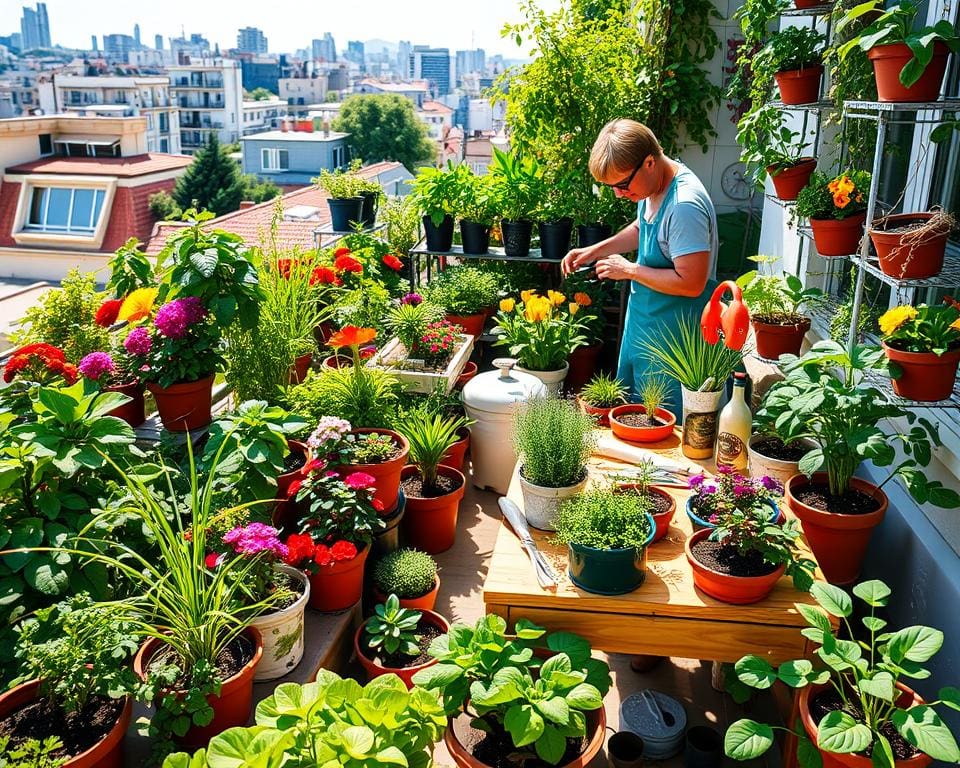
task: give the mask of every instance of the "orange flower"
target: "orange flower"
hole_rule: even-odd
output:
[[[159,289],[151,287],[137,288],[125,298],[120,308],[117,319],[121,321],[134,322],[149,317],[152,310]]]
[[[532,297],[536,296],[536,292],[530,288],[529,290],[525,290],[521,292],[521,299],[524,304],[528,303]]]
[[[515,306],[515,300],[512,298],[504,298],[499,303],[499,307],[502,312],[507,313],[512,312]]]
[[[574,300],[582,307],[587,307],[592,305],[592,300],[589,295],[584,292],[576,292],[574,295]]]
[[[836,207],[843,209],[850,203],[850,199],[849,195],[845,194],[841,194],[839,195],[834,195],[833,200]]]
[[[345,346],[356,347],[367,344],[375,338],[377,330],[369,328],[362,328],[350,325],[331,335],[328,341],[328,345],[332,348],[337,349]]]

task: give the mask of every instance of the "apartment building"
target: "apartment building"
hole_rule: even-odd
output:
[[[279,98],[292,107],[302,107],[308,105],[322,103],[326,101],[328,90],[328,78],[326,74],[321,73],[312,77],[292,78],[281,78],[278,83],[279,91]]]
[[[243,105],[243,90],[241,82],[241,72],[238,62],[227,59],[214,58],[201,60],[185,65],[170,66],[169,71],[169,82],[174,102],[180,112],[180,149],[187,154],[193,154],[207,143],[211,132],[216,132],[221,143],[236,143],[242,135]]]
[[[350,134],[327,130],[313,131],[313,122],[308,122],[305,130],[292,130],[270,131],[247,136],[241,140],[243,154],[242,171],[284,186],[308,185],[321,169],[332,170],[346,166],[349,158],[348,138]]]
[[[266,100],[245,100],[242,104],[243,119],[241,128],[243,136],[280,128],[281,122],[287,115],[288,111],[287,101],[280,99],[268,99]]]

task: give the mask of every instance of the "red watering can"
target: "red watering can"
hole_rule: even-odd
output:
[[[742,299],[742,291],[735,282],[728,280],[720,283],[714,291],[701,316],[701,329],[704,339],[711,344],[716,344],[722,335],[725,346],[734,350],[742,350],[749,332],[750,318],[748,310]],[[729,288],[734,299],[728,306],[719,300]]]

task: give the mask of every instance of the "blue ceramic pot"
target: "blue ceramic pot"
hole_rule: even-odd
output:
[[[695,531],[705,529],[713,529],[715,525],[699,517],[694,511],[692,507],[693,495],[687,498],[685,507],[686,512],[692,523]],[[774,523],[780,519],[781,513],[780,508],[773,502],[768,500],[763,503],[768,505],[772,511],[769,522]]]

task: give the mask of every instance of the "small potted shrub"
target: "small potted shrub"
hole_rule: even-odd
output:
[[[870,176],[868,172],[850,170],[832,178],[821,172],[814,173],[797,198],[796,215],[809,219],[817,252],[823,257],[846,256],[858,253],[866,217],[867,197],[869,192]]]
[[[599,373],[594,376],[579,393],[578,400],[583,411],[594,418],[598,426],[610,426],[609,418],[611,410],[615,407],[625,403],[628,390],[618,378],[605,373]]]
[[[763,500],[755,496],[753,507],[720,505],[709,519],[715,528],[697,531],[685,543],[686,557],[692,569],[695,587],[716,599],[731,604],[750,604],[766,598],[784,574],[790,576],[796,589],[807,592],[813,581],[814,561],[799,556],[796,545],[800,535],[797,520],[791,519],[782,524],[769,520],[769,510]]]
[[[752,176],[759,184],[767,174],[771,177],[778,198],[784,201],[795,201],[801,189],[806,186],[817,165],[817,158],[801,153],[810,146],[808,136],[801,136],[800,132],[791,130],[787,125],[784,111],[772,105],[767,105],[751,111],[743,117],[738,125],[737,143],[742,147],[741,159],[753,170]]]
[[[762,274],[755,269],[738,278],[737,283],[743,290],[743,299],[749,309],[751,322],[754,333],[757,355],[763,359],[777,361],[782,354],[799,355],[805,335],[811,326],[810,317],[801,313],[801,307],[808,309],[825,300],[824,292],[816,288],[804,288],[799,278],[791,274]],[[756,256],[751,259],[761,264],[771,263],[775,258]]]
[[[653,541],[656,529],[646,498],[638,494],[618,493],[614,487],[592,489],[572,498],[564,499],[559,506],[554,522],[556,544],[566,544],[568,551],[568,573],[573,584],[587,592],[606,595],[625,594],[638,588],[645,578],[647,548]]]
[[[475,255],[483,255],[489,251],[490,230],[496,216],[494,191],[491,177],[487,175],[479,176],[474,174],[466,163],[458,166],[459,197],[457,201],[457,210],[460,218],[461,240],[464,254]]]
[[[462,327],[465,332],[477,338],[483,333],[484,324],[489,312],[496,306],[499,292],[499,283],[495,273],[467,265],[461,265],[448,268],[435,277],[424,291],[424,299],[444,308],[448,321]]]
[[[653,485],[656,483],[673,484],[676,479],[657,468],[650,460],[642,460],[631,470],[631,474],[617,479],[617,488],[620,493],[639,495],[643,498],[655,524],[655,532],[651,544],[657,543],[666,536],[676,510],[676,501],[670,493]]]
[[[776,502],[780,497],[783,489],[777,481],[769,477],[755,478],[748,478],[735,471],[725,467],[719,467],[715,477],[709,479],[702,473],[695,475],[688,480],[688,485],[692,492],[686,501],[686,512],[695,530],[711,529],[715,526],[714,515],[725,509],[735,509],[741,511],[764,508],[767,510],[765,519],[772,523],[781,518],[781,512]]]
[[[443,741],[459,768],[502,765],[504,757],[516,765],[538,759],[552,766],[587,766],[603,746],[606,719],[602,701],[611,684],[608,664],[592,657],[589,643],[573,633],[561,632],[552,634],[524,619],[518,620],[513,634],[508,633],[505,619],[489,615],[478,620],[474,626],[455,624],[449,633],[431,645],[429,652],[439,663],[413,675],[415,685],[441,694],[445,712],[451,718]],[[538,711],[551,711],[552,717],[532,717]],[[530,702],[538,701],[536,711]]]
[[[466,480],[461,471],[440,464],[444,456],[458,438],[457,431],[467,424],[463,417],[449,418],[439,413],[429,414],[416,409],[406,416],[397,427],[408,442],[411,465],[404,468],[401,475],[401,483],[406,499],[406,511],[402,527],[409,545],[434,555],[450,548],[455,540],[459,505],[465,492]]]
[[[146,420],[144,396],[144,385],[140,380],[134,358],[120,343],[110,352],[98,351],[87,354],[78,363],[77,370],[84,379],[94,382],[105,392],[116,392],[129,397],[128,401],[108,414],[122,419],[135,429]]]
[[[889,310],[879,318],[883,349],[894,371],[892,382],[895,394],[906,399],[922,401],[948,400],[952,393],[960,360],[960,312],[954,304],[930,306],[922,304],[917,306],[901,305]]]
[[[361,181],[355,173],[338,169],[331,171],[323,169],[318,177],[312,180],[329,196],[327,202],[331,216],[331,225],[334,232],[348,232],[353,231],[355,225],[362,224],[363,216],[364,199],[361,194],[362,186]]]
[[[436,601],[440,583],[436,562],[429,554],[414,549],[404,548],[388,553],[375,564],[373,571],[373,584],[374,596],[378,602],[384,602],[387,596],[392,594],[398,597],[401,607],[421,610],[433,610]]]
[[[514,421],[514,440],[520,460],[519,478],[523,495],[525,515],[528,523],[541,530],[553,530],[553,520],[560,502],[581,492],[586,485],[588,475],[586,466],[596,442],[595,426],[592,418],[578,409],[572,402],[553,398],[536,398],[530,400],[517,410]]]
[[[866,606],[861,621],[869,632],[854,632],[851,616],[854,607],[850,595],[834,586],[817,581],[810,590],[820,607],[796,606],[810,627],[800,631],[817,646],[816,653],[823,663],[815,667],[807,659],[785,662],[775,669],[761,655],[744,656],[734,666],[739,681],[753,688],[766,689],[779,681],[799,690],[799,716],[803,726],[799,735],[798,756],[801,767],[882,765],[894,767],[925,766],[934,760],[949,764],[960,762],[956,739],[935,708],[943,705],[960,710],[956,687],[941,687],[936,701],[925,701],[901,680],[905,678],[922,679],[930,674],[924,665],[943,647],[943,632],[921,625],[891,631],[876,610],[887,605],[892,591],[882,581],[874,580],[857,584],[851,592]],[[775,730],[781,728],[743,718],[730,725],[723,744],[727,755],[736,760],[755,760],[773,744]],[[842,621],[847,639],[840,639],[833,629],[833,617]]]
[[[952,215],[941,209],[934,209],[926,213],[892,214],[875,220],[869,228],[869,235],[877,252],[878,262],[882,272],[897,279],[921,279],[937,276],[942,271],[947,242],[950,235],[956,228],[956,221]]]
[[[448,170],[431,167],[418,168],[416,177],[409,182],[413,187],[411,195],[420,209],[426,238],[426,246],[429,251],[444,253],[451,251],[453,240],[454,219],[459,193],[459,179],[462,174],[452,163],[448,163]]]
[[[771,75],[775,79],[784,105],[800,105],[819,101],[821,80],[824,70],[822,63],[824,36],[813,28],[804,26],[790,26],[772,34],[762,48],[752,59],[751,66],[754,78],[764,78],[764,83]]]
[[[644,378],[641,389],[637,394],[641,402],[619,405],[610,411],[610,425],[614,435],[623,440],[643,443],[658,442],[669,438],[673,434],[677,418],[663,406],[667,404],[671,386],[665,376],[649,375]]]
[[[500,224],[504,249],[507,256],[516,257],[525,257],[529,255],[533,223],[531,217],[536,210],[543,189],[542,170],[535,160],[518,152],[507,153],[493,147],[493,162],[490,169],[501,219]]]
[[[369,679],[391,673],[396,675],[410,688],[414,687],[411,679],[414,674],[437,663],[437,659],[430,656],[427,651],[433,640],[449,631],[449,624],[441,615],[429,610],[420,611],[401,607],[397,595],[391,594],[384,603],[376,605],[374,614],[358,627],[354,637],[354,650]]]

